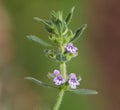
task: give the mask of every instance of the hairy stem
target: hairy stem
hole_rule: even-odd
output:
[[[61,73],[64,79],[66,80],[66,63],[64,62],[62,62],[60,66]]]
[[[66,63],[65,62],[61,62],[60,66],[60,70],[62,75],[65,80],[66,80]],[[60,54],[63,55],[65,50],[64,45],[63,46],[61,42],[60,47]],[[63,36],[61,36],[62,41],[63,40]]]
[[[61,104],[64,94],[64,88],[61,88],[59,93],[58,98],[55,105],[54,104],[53,110],[59,110],[59,108]],[[60,65],[60,70],[62,75],[65,80],[66,80],[66,63],[64,62],[63,61]],[[60,53],[63,54],[64,52],[64,46],[60,45]]]
[[[63,98],[64,92],[64,90],[62,88],[59,93],[57,101],[54,107],[53,106],[53,110],[59,110],[59,108],[61,104]]]
[[[59,110],[59,108],[61,104],[63,97],[64,93],[64,89],[62,88],[59,93],[57,101],[53,109],[54,110]],[[60,66],[61,72],[62,75],[65,80],[66,78],[66,66],[65,62],[62,62]]]

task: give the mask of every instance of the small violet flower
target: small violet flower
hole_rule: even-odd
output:
[[[66,47],[65,45],[66,50],[69,52],[74,54],[77,53],[78,48],[76,47],[74,47],[73,43],[68,43]]]
[[[70,76],[70,78],[68,82],[72,89],[77,89],[75,88],[81,84],[77,81],[77,78],[75,74],[73,73],[71,73]]]
[[[54,81],[55,85],[59,85],[58,86],[64,83],[65,83],[65,81],[60,73],[60,71],[58,70],[54,70],[53,75],[56,77],[53,79],[53,83]]]
[[[54,70],[53,75],[56,76],[60,74],[60,71],[58,70]]]

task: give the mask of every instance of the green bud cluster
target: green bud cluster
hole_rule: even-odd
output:
[[[79,38],[87,26],[86,24],[83,25],[79,28],[73,33],[71,29],[68,28],[68,26],[72,18],[75,7],[73,7],[70,11],[65,19],[63,17],[63,13],[60,11],[56,12],[52,11],[50,18],[50,20],[44,20],[37,17],[33,18],[36,20],[43,23],[45,27],[45,28],[49,33],[49,39],[59,47],[57,50],[53,49],[46,49],[45,52],[46,56],[51,59],[57,61],[62,62],[66,62],[70,60],[71,60],[71,58],[75,57],[79,54],[78,53],[74,54],[66,51],[64,47],[68,44],[68,43],[73,42]]]

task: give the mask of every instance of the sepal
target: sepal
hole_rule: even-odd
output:
[[[54,50],[46,49],[44,51],[46,56],[51,59],[54,60],[56,60],[56,52]]]
[[[47,76],[50,80],[53,80],[55,76],[51,73],[48,73]]]
[[[67,61],[67,57],[63,54],[57,54],[56,56],[56,60],[62,62],[66,62]]]

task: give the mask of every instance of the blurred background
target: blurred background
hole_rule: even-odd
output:
[[[49,42],[48,38],[48,34],[45,30],[43,25],[33,20],[33,17],[37,16],[44,19],[49,19],[50,13],[53,9],[54,11],[60,10],[64,11],[64,16],[68,13],[72,6],[76,7],[74,15],[71,23],[69,27],[74,30],[84,23],[88,24],[88,26],[82,37],[75,44],[79,49],[79,56],[67,64],[68,72],[74,72],[81,75],[82,79],[81,88],[86,88],[98,90],[99,94],[94,96],[83,96],[77,95],[70,93],[66,93],[62,104],[60,110],[120,110],[120,30],[119,32],[120,24],[120,1],[118,0],[79,0],[0,0],[0,110],[48,110],[53,106],[55,102],[57,97],[58,91],[50,89],[44,88],[39,87],[27,80],[24,80],[24,77],[28,76],[32,76],[41,80],[53,84],[47,78],[46,76],[48,72],[52,72],[55,68],[59,70],[59,64],[53,62],[44,56],[43,49],[45,48],[40,45],[30,41],[25,36],[30,34],[39,36],[44,40]]]

